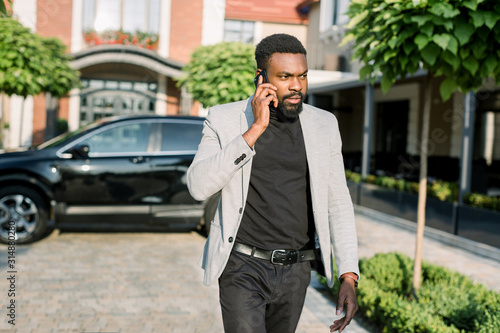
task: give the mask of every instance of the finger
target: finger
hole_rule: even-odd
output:
[[[336,308],[336,315],[338,316],[342,314],[345,300],[343,297],[342,300],[340,295],[339,297]]]
[[[258,85],[262,84],[264,79],[263,76],[264,75],[259,75],[258,81]]]
[[[347,325],[343,326],[344,320],[345,319],[343,316],[343,318],[339,320],[335,320],[333,325],[330,326],[330,332],[333,332],[340,329],[342,329]]]

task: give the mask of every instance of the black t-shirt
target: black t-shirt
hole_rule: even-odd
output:
[[[311,215],[307,162],[304,141],[300,121],[291,122],[282,122],[273,116],[267,129],[258,139],[254,147],[256,153],[253,158],[247,202],[237,236],[236,241],[249,245],[268,250],[281,249],[300,249],[305,247],[309,242],[311,230],[308,223],[312,220]]]

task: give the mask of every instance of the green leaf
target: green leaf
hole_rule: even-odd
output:
[[[427,15],[415,15],[417,16],[413,16],[409,19],[413,22],[417,23],[419,27],[423,26],[426,23],[430,20],[431,20],[431,16]]]
[[[472,52],[476,59],[484,58],[483,57],[485,52],[488,47],[488,45],[482,42],[480,42],[476,41],[472,46]]]
[[[350,41],[355,39],[355,35],[352,33],[348,33],[343,39],[339,45],[339,47],[341,47],[345,45],[350,42]]]
[[[493,29],[493,28],[499,20],[500,19],[500,15],[490,11],[489,11],[484,14],[484,20],[486,25],[490,30]]]
[[[452,79],[451,78],[447,78],[441,83],[440,88],[440,94],[442,98],[443,101],[447,101],[450,98],[454,91],[456,91],[458,87],[457,86],[456,82]]]
[[[464,61],[463,62],[463,66],[473,75],[475,75],[479,67],[479,63],[474,57],[470,56]]]
[[[449,43],[451,38],[451,36],[447,34],[436,34],[438,35],[434,35],[433,38],[434,43],[435,43],[440,46],[443,50],[447,49]]]
[[[428,44],[430,40],[426,35],[420,34],[416,36],[414,41],[420,51],[425,48],[427,44]]]
[[[472,10],[472,11],[476,11],[477,9],[478,4],[477,0],[468,0],[463,2],[463,6],[464,6]]]
[[[443,26],[445,27],[447,31],[452,31],[454,26],[453,23],[450,19],[446,19],[442,17],[434,17],[433,19],[433,23],[438,26]]]
[[[456,38],[451,35],[450,36],[450,40],[447,46],[447,50],[451,51],[454,55],[456,55],[458,51],[458,42]]]
[[[406,55],[409,55],[415,48],[415,44],[413,43],[411,43],[407,42],[409,43],[404,43],[403,45],[403,49]]]
[[[459,42],[462,46],[466,44],[470,39],[473,34],[474,34],[475,30],[474,26],[472,24],[465,22],[461,22],[463,23],[457,23],[457,24],[454,31],[455,35]]]
[[[397,54],[397,52],[393,50],[389,49],[388,50],[384,52],[384,62],[386,62],[390,60],[390,59],[395,57]]]
[[[370,65],[365,65],[360,69],[359,74],[361,80],[366,79],[364,78],[369,77],[373,70],[373,67]]]
[[[382,91],[384,94],[388,92],[393,83],[393,80],[389,78],[385,75],[384,75],[381,81],[381,87]]]
[[[425,25],[420,28],[420,32],[421,32],[428,36],[428,37],[432,37],[434,29],[434,25],[430,23]]]
[[[442,56],[444,61],[450,65],[451,65],[454,71],[457,71],[460,65],[460,60],[458,57],[458,56],[452,54],[451,52],[447,51],[448,52],[444,52]]]
[[[393,36],[388,42],[387,44],[388,44],[391,49],[392,49],[396,48],[397,44],[398,44],[399,40],[397,37]]]
[[[437,58],[441,53],[441,51],[439,47],[435,44],[429,44],[422,50],[421,55],[422,53],[422,58],[431,66],[432,66],[436,63]]]
[[[347,29],[351,29],[354,28],[357,24],[361,22],[368,16],[369,12],[368,10],[365,10],[363,11],[352,18],[351,19],[346,26]]]
[[[471,12],[468,14],[472,17],[473,21],[473,24],[475,28],[478,28],[485,24],[485,13],[482,11],[477,11],[475,12]]]
[[[496,57],[492,54],[490,54],[485,60],[483,63],[485,68],[487,72],[487,76],[493,73],[494,73],[496,66],[497,68],[498,62],[498,61]]]
[[[439,2],[434,4],[429,10],[429,11],[437,16],[447,18],[452,18],[460,14],[459,10],[454,8],[451,4],[444,2]]]

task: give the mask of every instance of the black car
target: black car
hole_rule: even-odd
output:
[[[203,118],[171,116],[141,116],[106,119],[75,131],[55,138],[38,146],[22,151],[0,153],[0,242],[7,243],[10,235],[19,244],[31,243],[47,235],[54,227],[87,226],[109,229],[118,226],[152,229],[192,229],[198,226],[203,215],[203,203],[195,201],[188,192],[186,184],[186,172],[195,154],[202,135]]]

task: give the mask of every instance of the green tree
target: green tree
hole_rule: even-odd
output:
[[[421,257],[425,220],[425,206],[426,200],[428,140],[432,87],[433,78],[443,78],[440,88],[441,99],[446,102],[456,90],[466,92],[479,88],[486,78],[491,77],[500,82],[500,3],[496,0],[353,0],[347,13],[350,18],[348,26],[349,30],[343,42],[354,41],[354,59],[359,59],[364,66],[360,70],[361,79],[381,80],[381,88],[384,93],[399,79],[415,72],[421,68],[426,70],[422,132],[417,238],[413,283],[413,289],[416,294],[421,282]]]
[[[45,38],[33,33],[16,20],[8,17],[0,17],[0,24],[0,66],[0,92],[9,96],[14,95],[25,97],[49,92],[52,96],[59,97],[65,96],[71,89],[79,85],[79,73],[70,66],[69,62],[70,58],[65,52],[65,46],[58,38]]]
[[[232,102],[248,98],[255,90],[253,80],[255,74],[256,68],[254,57],[254,47],[249,44],[230,42],[232,43],[225,42],[208,46],[201,46],[196,49],[191,56],[190,62],[183,69],[187,74],[178,80],[178,86],[184,86],[193,96],[198,101],[205,107],[210,107],[219,104]]]
[[[6,3],[8,4],[11,9],[12,7],[12,0],[0,0],[0,15],[1,17],[6,16],[9,14],[7,8]]]

